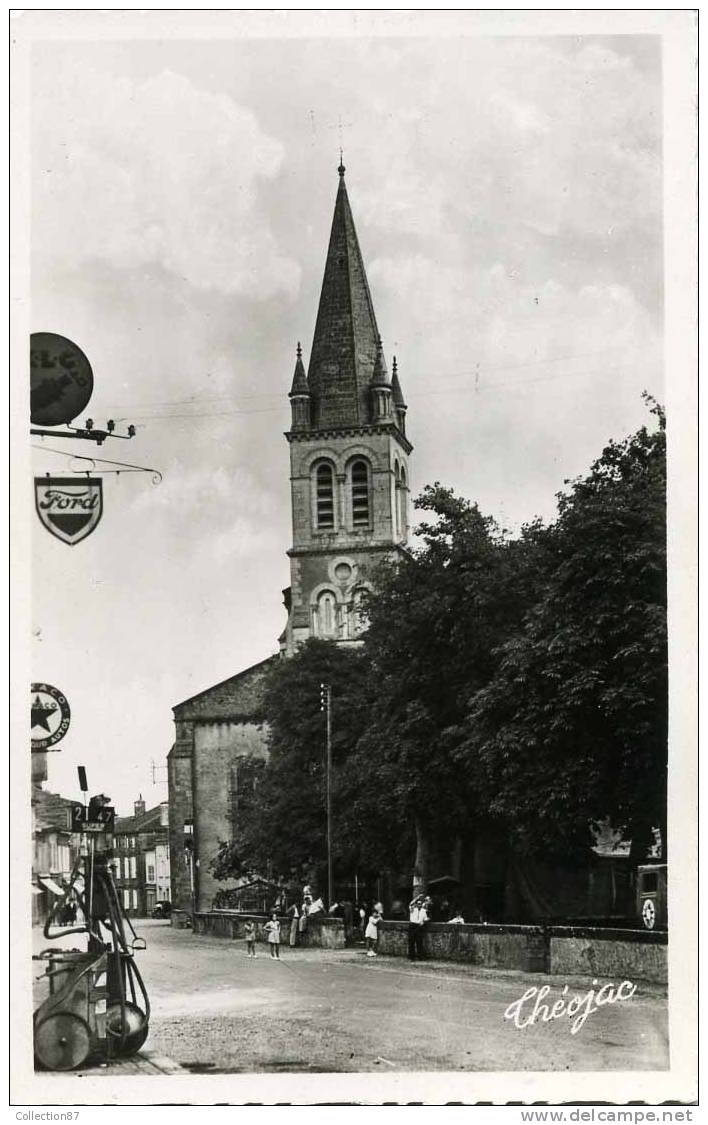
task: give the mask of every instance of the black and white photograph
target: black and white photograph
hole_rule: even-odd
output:
[[[694,11],[194,11],[26,10],[11,16],[13,180],[11,277],[12,579],[11,819],[14,1105],[100,1105],[670,1103],[672,1123],[696,1100],[696,541],[695,15]]]

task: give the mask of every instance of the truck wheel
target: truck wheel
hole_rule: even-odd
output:
[[[655,926],[656,920],[656,911],[654,901],[651,899],[646,899],[642,907],[642,918],[645,928],[652,930]]]

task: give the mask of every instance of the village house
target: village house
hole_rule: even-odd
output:
[[[168,834],[169,814],[169,802],[164,802],[148,810],[141,795],[134,805],[134,815],[117,818],[114,829],[114,857],[113,862],[116,885],[121,903],[126,913],[132,916],[149,916],[159,901],[171,901],[170,863]]]

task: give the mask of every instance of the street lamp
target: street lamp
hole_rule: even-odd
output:
[[[328,900],[328,909],[333,905],[333,893],[332,852],[331,841],[331,823],[332,819],[331,812],[331,688],[329,684],[320,683],[320,699],[321,703],[320,710],[325,713],[326,723],[326,809],[327,843]]]

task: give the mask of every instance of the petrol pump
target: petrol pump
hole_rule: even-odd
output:
[[[87,934],[87,950],[49,947],[32,959],[44,962],[45,970],[38,979],[48,982],[48,995],[34,1012],[34,1047],[37,1066],[52,1070],[70,1070],[82,1066],[88,1059],[103,1062],[135,1055],[146,1040],[149,1028],[150,1007],[147,992],[135,961],[135,952],[145,948],[145,940],[138,938],[121,905],[113,877],[112,852],[115,811],[105,795],[96,795],[87,802],[72,805],[72,831],[81,833],[81,851],[63,896],[57,899],[43,929],[48,940],[62,939],[71,934]],[[83,917],[66,925],[62,923],[68,905],[78,910]],[[78,767],[81,792],[87,793],[85,769]]]

